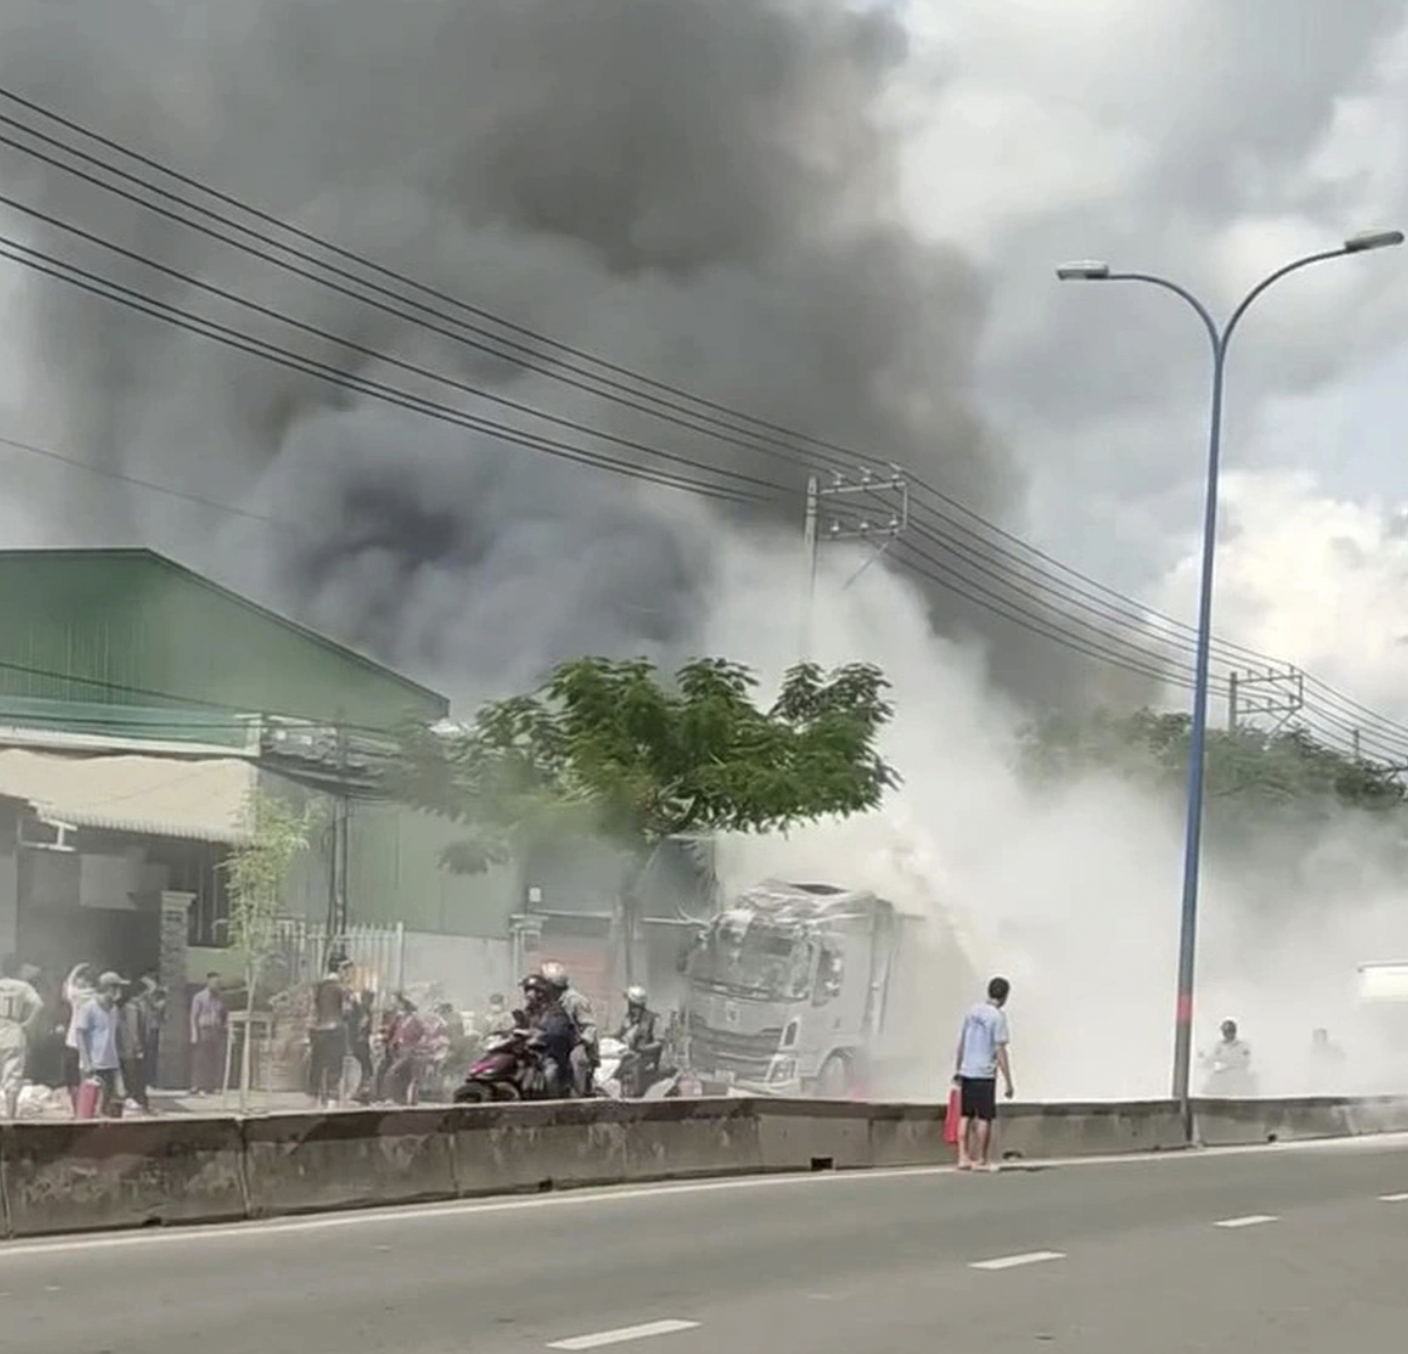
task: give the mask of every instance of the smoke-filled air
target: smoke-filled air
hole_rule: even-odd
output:
[[[773,424],[893,463],[1015,532],[1026,525],[1033,451],[998,430],[1015,425],[979,378],[993,263],[909,219],[901,172],[907,131],[892,99],[901,78],[914,98],[914,37],[900,10],[820,0],[415,0],[9,1],[0,12],[0,83],[287,222],[518,324],[519,362],[464,327],[391,312],[279,268],[276,248],[245,249],[137,205],[53,164],[78,162],[1,122],[0,175],[5,235],[183,311],[300,352],[342,378],[290,369],[0,260],[7,349],[3,398],[24,440],[68,450],[95,473],[16,455],[5,460],[4,545],[148,544],[454,696],[459,710],[532,684],[554,662],[584,653],[737,658],[773,680],[802,651],[802,465],[697,417],[669,420],[570,381],[530,334],[541,334]],[[878,662],[892,681],[897,714],[885,750],[905,779],[879,814],[782,838],[725,844],[723,877],[732,888],[770,874],[872,887],[935,922],[931,942],[961,949],[971,988],[941,995],[944,1012],[976,999],[991,972],[1012,978],[1013,1065],[1021,1098],[1163,1096],[1170,1072],[1182,840],[1178,806],[1104,776],[1037,788],[1018,774],[1019,731],[1044,710],[1147,701],[1185,709],[1187,692],[1097,662],[899,567],[859,546],[824,551],[811,638],[818,660]],[[1196,1040],[1210,1045],[1225,1015],[1240,1022],[1265,1092],[1317,1090],[1310,1034],[1323,1026],[1348,1050],[1354,1089],[1379,1090],[1391,1063],[1355,1003],[1355,964],[1408,955],[1398,881],[1373,874],[1349,822],[1286,848],[1338,862],[1268,900],[1244,861],[1210,859],[1205,880]],[[935,1021],[933,1079],[904,1089],[933,1097],[947,1078],[955,1030]],[[617,461],[634,476],[563,459],[542,442]],[[420,411],[369,394],[369,383],[402,390]],[[426,401],[468,415],[478,426],[425,415]]]

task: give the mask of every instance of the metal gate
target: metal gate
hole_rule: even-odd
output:
[[[330,932],[326,925],[289,918],[278,925],[279,951],[269,966],[279,968],[275,985],[285,987],[316,981],[327,973],[330,960],[334,957],[351,959],[354,968],[352,984],[355,990],[370,990],[377,994],[377,1006],[385,1005],[394,993],[403,990],[405,982],[405,929],[403,923],[383,927],[364,925],[349,927],[340,932]]]

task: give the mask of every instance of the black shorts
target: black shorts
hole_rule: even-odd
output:
[[[965,1078],[960,1078],[961,1114],[963,1118],[981,1120],[990,1122],[995,1120],[997,1107],[996,1078]]]

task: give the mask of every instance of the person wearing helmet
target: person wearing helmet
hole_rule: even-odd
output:
[[[577,1027],[563,1008],[557,988],[541,974],[532,974],[523,980],[524,1014],[529,1026],[538,1036],[554,1093],[567,1095],[573,1084],[573,1058],[581,1044]]]
[[[648,994],[643,986],[633,985],[625,992],[626,1012],[617,1038],[626,1048],[619,1075],[623,1093],[627,1098],[641,1098],[657,1077],[663,1049],[659,1034],[659,1018],[648,1006]]]
[[[1249,1045],[1240,1037],[1237,1022],[1227,1018],[1220,1026],[1221,1038],[1210,1053],[1202,1056],[1207,1079],[1204,1094],[1211,1098],[1228,1097],[1245,1097],[1255,1094],[1255,1084],[1251,1069],[1252,1056]]]
[[[555,990],[558,1001],[575,1026],[579,1037],[579,1042],[572,1055],[572,1086],[574,1095],[585,1098],[591,1097],[595,1068],[600,1064],[599,1035],[592,1006],[588,998],[572,987],[568,973],[564,965],[554,960],[542,964],[541,975]]]

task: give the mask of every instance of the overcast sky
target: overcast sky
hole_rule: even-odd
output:
[[[1104,258],[1116,266],[1163,273],[1193,288],[1222,313],[1267,270],[1365,228],[1408,224],[1408,5],[1401,0],[1360,0],[1332,7],[1316,0],[1062,0],[910,0],[901,7],[916,42],[895,113],[906,125],[905,200],[910,218],[985,262],[992,289],[990,322],[982,341],[983,404],[1029,472],[1028,529],[1047,546],[1116,584],[1190,614],[1205,445],[1208,356],[1196,319],[1172,298],[1149,288],[1058,285],[1052,265],[1073,258]],[[1408,250],[1332,262],[1288,280],[1261,302],[1240,331],[1229,369],[1225,462],[1230,478],[1218,628],[1283,655],[1405,713],[1401,637],[1408,633],[1408,551],[1393,527],[1408,496],[1402,410],[1408,385]]]
[[[891,0],[911,40],[884,80],[871,60],[861,93],[887,131],[896,191],[882,210],[968,262],[973,286],[945,270],[935,307],[952,306],[977,360],[972,400],[1025,478],[1007,512],[1009,523],[1070,562],[1144,598],[1190,615],[1206,428],[1208,354],[1196,321],[1171,298],[1148,288],[1058,285],[1054,265],[1081,256],[1169,274],[1224,310],[1267,270],[1363,228],[1408,224],[1408,0],[982,0]],[[1229,372],[1226,539],[1217,628],[1227,635],[1307,665],[1375,705],[1408,717],[1400,676],[1408,625],[1408,547],[1401,529],[1408,488],[1398,443],[1408,371],[1408,250],[1332,262],[1289,280],[1259,306],[1239,335]],[[132,114],[144,62],[156,62],[171,125],[130,121],[126,134],[178,151],[190,167],[239,191],[259,182],[252,165],[297,153],[266,133],[239,159],[220,121],[248,114],[254,57],[236,57],[228,43],[276,24],[259,5],[215,6],[210,24],[173,35],[154,0],[121,0],[64,14],[145,14],[149,30],[125,22],[87,45],[54,29],[52,5],[16,2],[1,22],[34,46],[11,71],[47,96],[63,86],[54,66],[70,52],[132,87],[121,107]],[[35,419],[33,393],[56,354],[16,340],[0,375],[5,435],[62,437],[63,419]],[[334,188],[310,182],[307,210],[330,234],[364,227],[337,207],[359,185],[338,160],[347,144],[310,122],[288,140],[311,145],[343,178]],[[14,463],[27,491],[6,497],[0,527],[14,544],[47,539],[41,465]],[[339,33],[373,32],[370,4],[331,11],[308,0],[281,0],[267,11],[334,23]],[[741,311],[710,310],[693,298],[691,311],[718,352]],[[182,475],[211,427],[188,410],[179,424]],[[12,338],[24,315],[14,274],[0,271],[0,306]],[[616,353],[644,365],[653,354],[647,337],[607,326]],[[142,420],[143,449],[123,461],[162,475],[178,462],[150,449],[155,430]],[[196,486],[203,492],[240,496],[240,475],[227,463]],[[944,372],[945,397],[968,399],[961,359]],[[61,99],[81,100],[90,81],[80,75]],[[337,72],[345,52],[309,52]],[[357,111],[394,121],[399,105]],[[166,381],[171,358],[162,353],[154,370]],[[383,179],[403,162],[388,153]],[[436,10],[475,9],[439,0]]]

